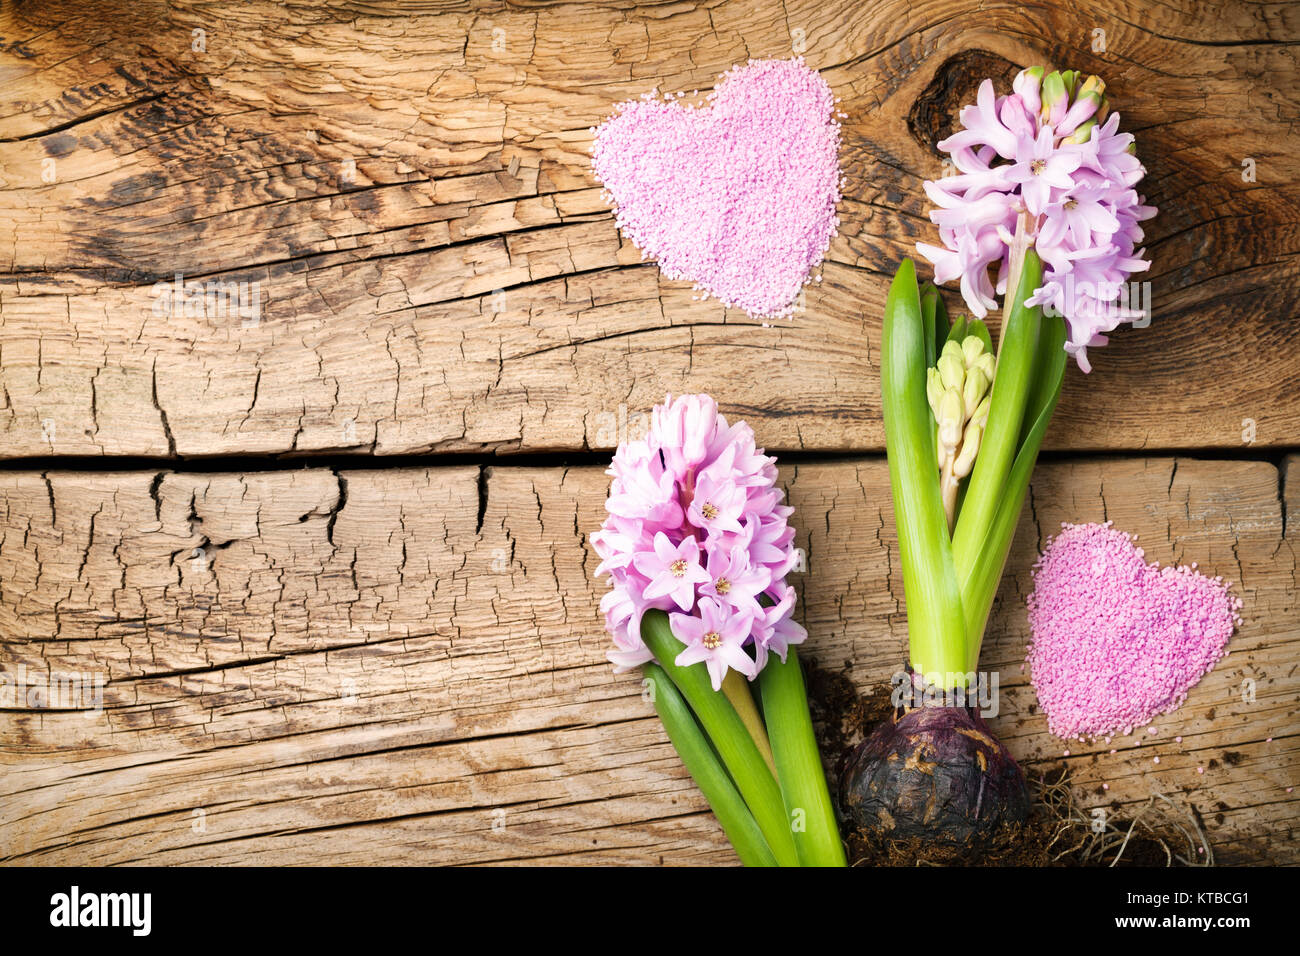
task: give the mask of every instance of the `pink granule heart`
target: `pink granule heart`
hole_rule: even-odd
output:
[[[619,106],[615,114],[594,131],[593,169],[616,209],[616,224],[645,257],[655,257],[665,277],[692,280],[698,289],[759,318],[789,315],[812,269],[821,262],[838,225],[834,207],[840,198],[839,132],[834,95],[822,77],[799,59],[752,61],[726,72],[701,107],[680,104],[680,94],[661,97],[657,90]]]
[[[1223,656],[1242,602],[1231,595],[1222,577],[1208,578],[1191,567],[1161,567],[1147,563],[1128,535],[1107,524],[1065,525],[1041,555],[1034,572],[1035,588],[1027,601],[1032,637],[1027,659],[1032,669],[1032,680],[1052,733],[1062,738],[1125,734],[1180,706],[1189,691]]]

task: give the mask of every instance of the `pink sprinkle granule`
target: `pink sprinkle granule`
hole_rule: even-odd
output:
[[[1233,597],[1222,578],[1209,578],[1186,567],[1164,567],[1145,563],[1143,551],[1109,523],[1062,526],[1062,532],[1050,541],[1034,569],[1035,589],[1027,601],[1032,638],[1027,657],[1033,683],[1053,734],[1063,738],[1079,735],[1126,734],[1181,705],[1189,691],[1222,656],[1239,617],[1240,600]]]
[[[810,273],[822,260],[839,225],[835,210],[843,186],[838,164],[840,126],[835,117],[836,100],[826,81],[800,59],[752,61],[724,73],[703,106],[685,105],[655,90],[620,106],[594,133],[592,168],[616,209],[616,224],[645,257],[655,258],[666,278],[693,280],[697,289],[759,318],[789,316]]]

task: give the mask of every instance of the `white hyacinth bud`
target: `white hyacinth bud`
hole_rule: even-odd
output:
[[[983,372],[976,368],[967,369],[963,391],[963,398],[964,412],[967,419],[971,418],[988,390],[989,383]]]
[[[961,390],[965,374],[965,365],[960,349],[953,343],[949,343],[954,349],[956,354],[950,352],[947,345],[937,364],[940,377],[944,388]]]
[[[954,476],[959,479],[964,478],[970,474],[978,451],[983,429],[981,423],[972,421],[968,425],[963,436],[961,449],[954,462],[952,470]]]
[[[962,432],[965,422],[964,403],[961,392],[954,387],[946,390],[940,404],[940,415],[938,421],[940,443],[950,448],[955,448],[961,440]]]
[[[932,367],[927,370],[927,378],[926,387],[928,404],[937,422],[939,416],[939,408],[944,389],[938,370]]]

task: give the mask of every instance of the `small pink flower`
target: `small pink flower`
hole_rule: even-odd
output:
[[[695,585],[710,582],[710,575],[700,563],[699,542],[693,537],[685,538],[675,546],[664,532],[658,531],[653,540],[653,550],[636,553],[632,561],[636,569],[651,580],[644,592],[645,598],[650,599],[666,596],[671,597],[681,610],[690,611],[695,603]]]
[[[1103,202],[1107,194],[1105,190],[1098,187],[1079,187],[1070,195],[1051,203],[1043,210],[1045,218],[1036,244],[1040,250],[1046,246],[1054,246],[1068,241],[1073,248],[1086,248],[1105,240],[1120,229],[1119,221]]]
[[[1017,146],[1016,137],[1008,130],[999,117],[992,80],[985,80],[978,89],[976,105],[964,107],[959,114],[964,129],[938,143],[938,148],[948,153],[967,146],[989,146],[1005,159],[1015,159]]]
[[[1071,175],[1078,167],[1081,161],[1077,153],[1057,150],[1052,129],[1045,127],[1038,131],[1036,136],[1019,139],[1015,164],[1006,172],[1006,179],[1020,185],[1020,194],[1029,213],[1036,217],[1041,215],[1051,198],[1053,189],[1068,191],[1075,185]]]
[[[771,571],[764,567],[751,565],[747,549],[739,544],[728,549],[719,545],[712,550],[708,563],[708,582],[702,586],[701,593],[715,598],[719,603],[740,611],[745,611],[756,617],[764,612],[757,598],[771,584]]]
[[[681,473],[697,467],[705,460],[718,428],[717,404],[709,395],[684,395],[674,403],[670,396],[665,404],[652,409],[651,435],[654,441],[664,453],[667,465],[673,472]]]
[[[606,505],[610,513],[623,518],[646,520],[658,524],[670,525],[682,521],[682,510],[676,494],[674,474],[665,467],[661,456],[645,440],[628,443],[625,453],[616,457],[609,471],[617,480],[617,490],[611,492]]]
[[[688,522],[713,535],[725,532],[738,533],[742,530],[740,519],[744,513],[747,500],[746,491],[728,478],[718,479],[706,474],[700,476],[695,488],[694,496],[686,515]]]
[[[758,673],[756,661],[745,652],[743,645],[749,637],[753,621],[751,615],[720,604],[712,598],[704,597],[699,600],[699,616],[674,613],[670,615],[670,624],[675,635],[687,646],[674,661],[680,666],[686,666],[703,661],[706,665],[715,691],[720,689],[727,670],[734,669],[751,679]]]
[[[802,643],[807,635],[806,630],[792,618],[792,614],[796,593],[793,587],[781,587],[775,596],[780,600],[763,611],[762,617],[756,620],[756,655],[760,669],[764,666],[769,652],[774,653],[785,661],[789,646]]]
[[[797,560],[797,556],[789,546],[794,537],[794,529],[787,524],[784,515],[770,520],[764,520],[752,514],[746,517],[739,539],[749,551],[753,561],[770,565],[779,565],[788,560]],[[788,568],[775,575],[782,578]]]

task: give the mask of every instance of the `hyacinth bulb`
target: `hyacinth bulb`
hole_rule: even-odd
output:
[[[799,560],[788,519],[793,509],[782,503],[784,492],[776,486],[775,460],[756,447],[754,433],[744,421],[729,424],[708,395],[684,395],[653,408],[648,436],[619,445],[608,473],[612,478],[604,524],[590,539],[601,560],[596,576],[609,575],[612,587],[600,604],[614,645],[607,655],[618,671],[635,668],[654,659],[641,637],[641,617],[651,608],[667,611],[674,635],[686,646],[675,662],[681,666],[705,662],[715,691],[731,669],[753,680],[773,652],[784,660],[789,646],[803,641],[807,633],[792,617],[796,594],[785,578]]]
[[[1136,156],[1133,135],[1119,132],[1119,114],[1110,112],[1101,79],[1070,71],[1045,73],[1040,67],[1020,72],[1009,95],[997,97],[991,79],[980,84],[976,103],[960,111],[962,129],[937,145],[950,156],[958,175],[923,184],[935,207],[930,218],[938,225],[941,245],[921,243],[916,247],[933,265],[937,284],[958,280],[967,307],[980,318],[998,307],[997,295],[1007,295],[1017,244],[1033,245],[1043,263],[1042,283],[1027,302],[1063,316],[1069,331],[1065,347],[1085,372],[1090,370],[1087,347],[1105,345],[1107,332],[1146,315],[1129,291],[1130,276],[1150,268],[1140,244],[1144,235],[1140,224],[1157,213],[1134,189],[1146,173]]]

